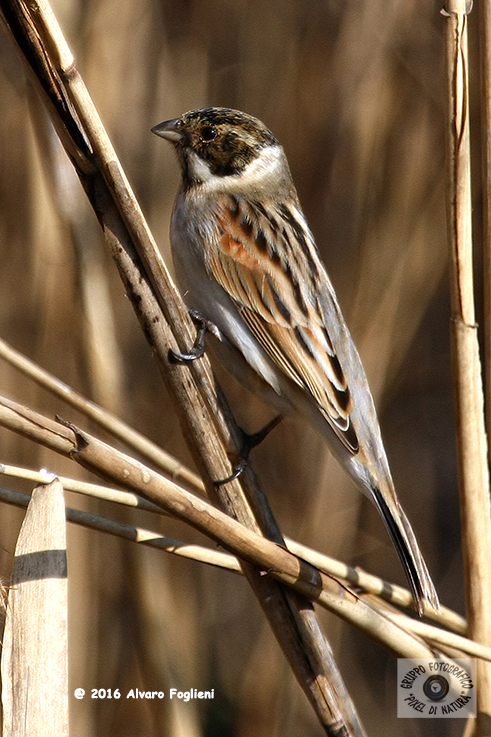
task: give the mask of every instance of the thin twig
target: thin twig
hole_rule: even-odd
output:
[[[194,473],[150,440],[136,431],[129,425],[113,414],[91,401],[62,381],[16,350],[5,341],[0,338],[0,357],[39,385],[81,412],[115,437],[123,441],[128,448],[134,450],[179,483],[183,482],[192,489],[204,492],[204,486],[202,480]]]
[[[79,493],[90,497],[148,511],[164,515],[168,514],[162,508],[133,493],[95,484],[57,475],[51,472],[47,469],[43,469],[36,471],[6,464],[0,463],[0,474],[7,476],[36,482],[37,483],[46,483],[55,477],[59,478],[65,490],[76,493]]]
[[[147,529],[120,522],[109,518],[72,508],[66,507],[66,516],[68,521],[97,531],[111,534],[132,542],[141,544],[168,552],[178,556],[226,569],[238,573],[242,573],[236,557],[229,554],[201,546],[189,544]],[[0,487],[0,500],[8,504],[22,508],[27,508],[31,496],[4,487]],[[65,488],[62,478],[59,478],[60,483]]]
[[[413,632],[421,636],[424,640],[437,647],[446,646],[459,651],[468,656],[482,659],[491,662],[491,649],[474,641],[456,634],[428,624],[416,619],[411,619],[409,624],[407,617],[400,613],[386,611],[386,616]]]

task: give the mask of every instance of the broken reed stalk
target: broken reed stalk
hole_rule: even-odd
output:
[[[66,523],[63,489],[59,481],[55,479],[52,483],[35,488],[17,541],[2,646],[1,675],[2,679],[3,737],[32,734],[41,737],[69,737],[68,656]]]
[[[457,442],[461,520],[467,610],[470,637],[485,645],[491,645],[491,529],[487,444],[484,419],[484,405],[474,298],[472,242],[472,218],[468,81],[467,17],[470,7],[466,7],[465,0],[452,0],[446,8],[446,46],[449,116],[448,155],[448,211],[450,254],[451,303],[451,338],[457,426]],[[476,735],[490,734],[483,725],[491,718],[491,667],[480,660],[478,664],[478,683],[477,696],[478,714]]]
[[[196,361],[191,368],[170,364],[168,360],[169,349],[186,350],[192,341],[193,330],[186,308],[175,289],[101,123],[49,4],[44,0],[26,3],[19,0],[1,0],[0,5],[4,19],[46,102],[56,129],[95,210],[129,296],[146,335],[155,351],[162,373],[175,404],[185,436],[210,493],[217,496],[222,507],[249,528],[263,532],[281,544],[282,538],[266,503],[260,493],[252,470],[248,469],[242,480],[254,509],[244,496],[241,484],[236,481],[216,490],[212,480],[228,477],[232,468],[226,451],[236,448],[238,434],[226,409],[215,393],[211,371],[207,360]],[[364,731],[332,658],[331,650],[319,626],[311,603],[286,590],[245,563],[243,570],[255,592],[280,644],[327,734],[363,735]]]

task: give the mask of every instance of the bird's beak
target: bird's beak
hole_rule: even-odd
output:
[[[181,138],[181,134],[179,132],[177,128],[178,123],[180,122],[180,118],[165,121],[153,127],[150,131],[155,134],[174,143],[178,142]]]

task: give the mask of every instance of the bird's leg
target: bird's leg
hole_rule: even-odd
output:
[[[227,478],[215,482],[215,486],[219,487],[238,478],[243,472],[247,465],[251,451],[263,441],[269,434],[283,419],[281,415],[277,415],[260,430],[256,433],[250,434],[241,429],[242,437],[242,446],[240,450],[239,461],[234,467],[233,473]]]
[[[197,327],[197,334],[194,344],[189,353],[181,353],[172,349],[169,352],[169,360],[174,363],[189,363],[203,356],[205,351],[205,339],[207,331],[213,333],[217,331],[214,325],[203,317],[198,311],[191,309],[189,313]]]

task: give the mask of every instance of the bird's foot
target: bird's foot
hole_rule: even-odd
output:
[[[251,451],[260,444],[281,421],[283,419],[281,415],[277,415],[260,430],[256,433],[250,434],[242,430],[242,446],[240,450],[239,461],[234,467],[233,472],[229,477],[215,482],[215,486],[219,487],[236,479],[243,473],[247,465]]]
[[[174,363],[187,364],[203,356],[205,351],[205,340],[207,331],[213,333],[217,331],[214,325],[203,317],[198,311],[191,309],[189,313],[197,327],[197,333],[193,347],[188,353],[182,353],[171,349],[169,352],[169,360]]]

